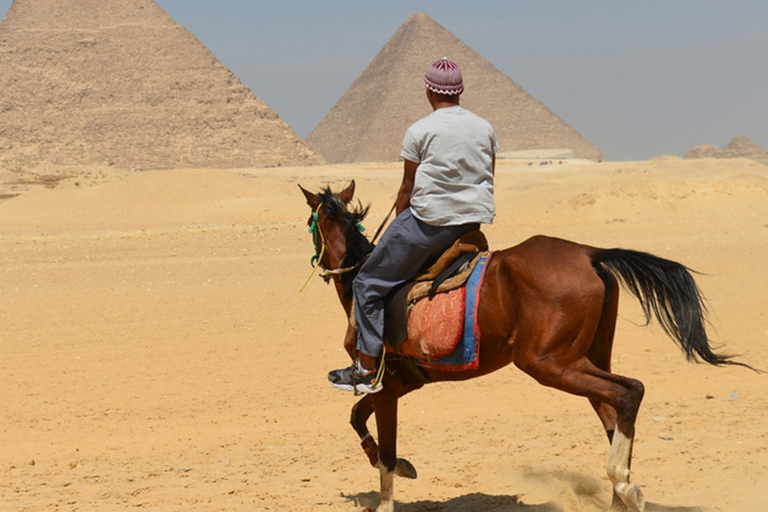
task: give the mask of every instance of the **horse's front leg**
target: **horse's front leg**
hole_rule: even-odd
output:
[[[376,418],[379,441],[379,458],[378,465],[380,472],[380,503],[375,512],[394,512],[394,495],[393,490],[395,470],[397,463],[396,449],[397,427],[397,413],[399,392],[398,386],[387,386],[385,382],[384,390],[374,395],[370,394]]]
[[[358,435],[361,441],[361,445],[372,467],[379,468],[379,447],[367,427],[367,421],[373,412],[373,404],[371,399],[372,395],[366,395],[354,405],[352,409],[350,423]],[[394,473],[397,476],[414,479],[417,478],[417,472],[414,466],[407,460],[399,457],[396,462]]]
[[[354,363],[357,359],[357,350],[356,346],[357,338],[357,332],[356,328],[352,325],[352,321],[350,320],[347,327],[344,340],[343,345],[348,354]]]
[[[367,421],[373,412],[372,395],[367,394],[352,407],[350,423],[360,438],[362,447],[369,460],[370,463],[374,468],[378,468],[379,456],[379,449],[377,444],[367,427]]]

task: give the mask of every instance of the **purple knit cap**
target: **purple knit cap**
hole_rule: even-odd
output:
[[[456,63],[449,61],[447,57],[444,58],[434,63],[427,71],[424,80],[425,85],[430,90],[439,94],[454,95],[461,94],[464,89],[461,71]]]

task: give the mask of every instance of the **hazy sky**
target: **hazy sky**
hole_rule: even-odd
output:
[[[764,0],[640,0],[636,1],[516,0],[156,0],[179,23],[191,31],[261,99],[305,138],[412,12],[426,12],[587,138],[610,160],[647,159],[658,155],[678,154],[699,144],[726,145],[734,135],[744,134],[768,150],[768,3]],[[12,1],[0,0],[0,12],[5,13]]]

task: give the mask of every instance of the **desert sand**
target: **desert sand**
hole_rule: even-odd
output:
[[[314,191],[327,184],[337,189],[355,178],[359,200],[373,205],[365,225],[372,234],[390,207],[402,176],[398,163],[269,169],[183,170],[138,173],[75,169],[56,177],[19,170],[1,173],[5,201],[0,204],[0,291],[3,334],[0,423],[0,510],[349,511],[377,505],[378,473],[370,467],[347,420],[355,398],[328,385],[325,372],[348,363],[341,346],[346,322],[333,289],[315,275],[301,294],[313,251],[306,224],[309,212],[296,183]],[[685,159],[667,157],[641,162],[568,161],[542,167],[500,160],[497,173],[498,218],[485,230],[493,248],[504,248],[540,232],[594,245],[638,249],[679,261],[702,273],[696,278],[709,301],[712,339],[757,368],[768,369],[768,167],[747,159]],[[433,384],[401,400],[398,453],[417,466],[418,480],[396,480],[395,494],[400,512],[452,511],[537,512],[605,510],[611,490],[604,470],[609,446],[598,420],[586,400],[543,387],[512,366],[487,377],[469,382]],[[649,511],[718,511],[761,512],[768,509],[768,377],[737,367],[718,368],[689,363],[655,323],[645,328],[638,302],[623,292],[615,346],[614,371],[643,380],[647,393],[638,419],[632,479],[645,491]]]

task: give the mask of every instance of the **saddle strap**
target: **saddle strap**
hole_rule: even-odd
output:
[[[468,253],[468,260],[464,268],[459,268],[460,272],[452,276],[445,275],[442,282],[435,287],[432,281],[418,282],[409,290],[407,298],[407,303],[409,307],[416,303],[420,299],[428,297],[434,286],[434,293],[440,293],[452,290],[461,287],[466,281],[474,269],[480,257],[488,255],[490,252],[485,251],[480,253]]]
[[[469,263],[472,259],[476,257],[476,253],[468,252],[457,258],[449,267],[433,280],[427,295],[430,301],[438,291],[439,286],[446,280],[458,273],[459,269],[464,265]]]

